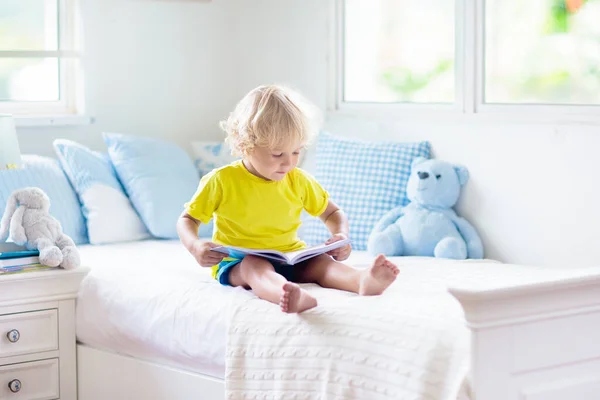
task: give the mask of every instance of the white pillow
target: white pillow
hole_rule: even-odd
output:
[[[62,167],[69,179],[79,198],[86,221],[90,244],[102,244],[145,239],[151,237],[142,221],[134,209],[129,199],[122,188],[107,154],[96,152],[78,143],[62,139],[57,139],[53,143],[57,155]]]

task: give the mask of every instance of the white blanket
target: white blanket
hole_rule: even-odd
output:
[[[426,399],[439,400],[468,398],[468,380],[470,337],[460,305],[447,291],[448,284],[459,284],[477,277],[481,279],[490,268],[498,271],[500,264],[470,261],[464,262],[410,258],[410,265],[400,265],[401,272],[397,280],[382,296],[366,297],[321,288],[316,285],[304,285],[319,301],[318,307],[298,315],[283,314],[277,306],[256,298],[248,300],[234,312],[228,333],[226,364],[226,399],[370,399]]]

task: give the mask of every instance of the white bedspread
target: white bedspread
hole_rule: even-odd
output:
[[[133,242],[95,246],[87,245],[79,247],[83,263],[92,269],[80,287],[76,312],[77,337],[80,342],[95,348],[130,356],[220,378],[224,378],[227,329],[233,311],[247,300],[254,298],[253,294],[241,288],[223,287],[211,278],[209,268],[201,268],[178,241],[147,240]],[[364,253],[354,252],[352,258],[353,262],[364,263],[371,258]]]
[[[250,292],[240,288],[223,287],[211,278],[209,269],[201,268],[177,241],[147,241],[99,246],[80,246],[83,263],[91,267],[91,271],[82,284],[77,303],[77,340],[94,347],[226,379],[228,398],[243,399],[259,394],[268,394],[267,398],[283,398],[281,390],[287,390],[285,399],[293,398],[328,399],[455,399],[460,388],[468,394],[466,379],[469,355],[469,335],[460,306],[447,291],[448,284],[460,285],[475,276],[484,277],[493,269],[499,277],[503,265],[481,262],[461,262],[410,257],[393,259],[401,268],[398,280],[383,296],[366,297],[305,285],[319,299],[319,307],[299,315],[282,314],[277,306],[258,299]],[[349,262],[355,265],[365,265],[373,258],[356,251]]]
[[[413,258],[397,258],[401,271],[397,280],[382,296],[365,297],[321,288],[315,285],[304,286],[319,300],[319,306],[300,315],[281,314],[278,307],[257,299],[248,300],[233,313],[228,335],[226,366],[226,381],[227,399],[366,399],[373,400],[384,399],[445,400],[469,397],[468,373],[469,365],[470,337],[460,305],[447,291],[447,286],[484,278],[492,270],[499,274],[501,265],[480,261],[459,262]]]
[[[97,246],[79,246],[83,263],[92,269],[81,285],[77,302],[76,315],[77,337],[79,341],[91,347],[216,377],[223,378],[225,369],[225,359],[226,333],[231,311],[253,295],[242,289],[225,288],[211,278],[209,269],[200,267],[178,241],[148,240],[144,241]]]

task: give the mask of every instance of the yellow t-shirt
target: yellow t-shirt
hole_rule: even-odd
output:
[[[324,212],[328,204],[329,194],[310,174],[299,168],[292,169],[281,181],[269,181],[254,175],[247,170],[242,161],[238,160],[226,166],[214,170],[203,177],[191,201],[185,204],[186,212],[194,218],[206,224],[213,218],[215,226],[212,239],[214,243],[240,247],[262,249],[274,249],[285,252],[299,250],[307,245],[297,237],[297,231],[301,224],[300,216],[303,209],[313,216],[318,216]]]

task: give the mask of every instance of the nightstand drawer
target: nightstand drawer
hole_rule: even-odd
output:
[[[58,349],[58,313],[56,309],[49,310],[19,313],[4,315],[0,316],[0,358],[24,354],[56,350]]]
[[[58,359],[51,359],[46,360],[8,365],[0,367],[0,400],[22,399],[23,400],[50,400],[59,398],[59,363]]]

